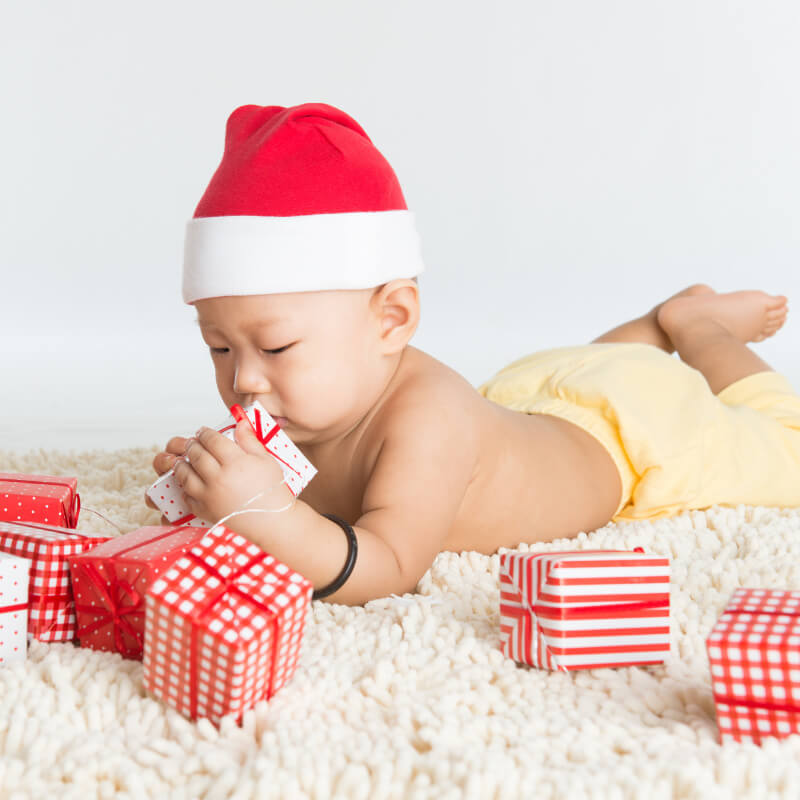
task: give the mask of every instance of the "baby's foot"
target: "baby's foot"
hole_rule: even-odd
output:
[[[673,340],[675,334],[695,324],[711,321],[721,326],[732,335],[744,343],[761,341],[775,334],[785,322],[788,309],[786,296],[780,295],[770,295],[761,291],[737,291],[728,293],[703,293],[691,295],[678,295],[665,301],[657,311],[658,322],[667,335]]]
[[[715,294],[715,290],[706,284],[695,284],[688,287],[655,306],[641,318],[645,322],[650,326],[648,337],[641,337],[642,340],[655,345],[669,353],[674,352],[674,347],[669,337],[658,322],[658,314],[665,303],[676,298],[688,296]]]

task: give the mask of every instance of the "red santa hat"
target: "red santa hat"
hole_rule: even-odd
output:
[[[352,116],[324,103],[308,103],[291,107],[246,105],[236,109],[228,119],[223,157],[186,228],[183,273],[183,300],[189,304],[206,297],[374,287],[393,279],[415,277],[424,270],[418,233],[393,169]]]

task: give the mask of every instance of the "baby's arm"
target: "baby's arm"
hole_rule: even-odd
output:
[[[342,587],[325,598],[329,602],[356,605],[378,598],[412,591],[443,547],[454,522],[477,462],[477,438],[460,415],[453,413],[453,403],[432,402],[429,396],[426,403],[413,404],[414,410],[394,414],[384,431],[380,451],[367,483],[362,502],[362,513],[353,527],[359,544],[355,567]],[[336,578],[346,562],[347,540],[340,527],[302,501],[302,495],[290,511],[268,516],[253,514],[232,518],[225,524],[248,538],[310,580],[316,589],[322,589]]]

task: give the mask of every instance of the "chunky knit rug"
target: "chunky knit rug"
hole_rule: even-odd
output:
[[[141,663],[67,644],[31,643],[27,662],[0,668],[0,798],[132,798],[238,798],[364,798],[529,798],[546,799],[785,798],[800,798],[800,736],[755,745],[719,745],[704,640],[733,590],[738,586],[800,588],[800,510],[740,507],[694,512],[653,523],[624,523],[526,550],[643,548],[672,558],[672,653],[665,665],[553,673],[514,664],[498,649],[498,555],[441,553],[413,595],[378,600],[356,608],[316,602],[309,617],[298,668],[288,686],[246,715],[240,728],[227,719],[219,730],[204,720],[193,724],[144,693]],[[77,476],[84,507],[97,509],[126,531],[158,522],[158,515],[143,504],[143,491],[155,477],[150,467],[156,447],[116,451],[0,453],[0,470]],[[115,532],[98,517],[82,511],[82,529]]]

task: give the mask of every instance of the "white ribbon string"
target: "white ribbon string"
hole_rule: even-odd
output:
[[[241,508],[232,512],[218,520],[209,530],[210,533],[229,519],[240,514],[257,512],[270,513],[279,513],[291,509],[295,504],[297,499],[293,492],[290,502],[280,508],[275,509],[255,508],[245,508],[251,503],[260,497],[279,488],[283,485],[287,485],[283,477],[281,481],[259,492],[244,503]]]
[[[100,513],[89,507],[81,506],[80,512],[83,513],[88,512],[92,513],[101,518],[106,522],[116,529],[120,534],[124,533],[122,529],[106,517]]]

